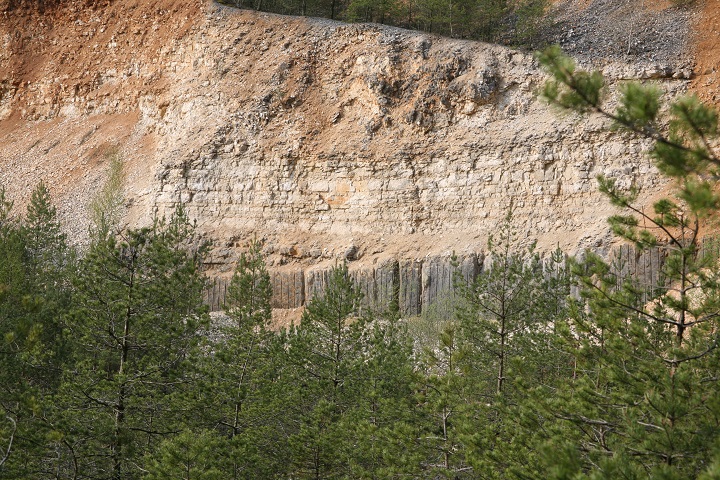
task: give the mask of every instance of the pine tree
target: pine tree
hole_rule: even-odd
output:
[[[68,247],[66,236],[62,231],[58,220],[56,207],[52,203],[48,188],[41,181],[33,192],[20,232],[23,238],[25,268],[29,291],[24,300],[25,305],[33,311],[28,313],[32,320],[33,335],[38,341],[32,351],[35,356],[34,363],[45,365],[46,372],[49,376],[48,381],[52,382],[58,378],[61,366],[64,338],[62,332],[64,327],[61,320],[64,314],[69,310],[71,290],[70,280],[74,262],[74,252]]]
[[[295,368],[292,391],[296,404],[293,409],[298,423],[296,431],[289,439],[293,455],[294,470],[293,475],[299,478],[324,478],[338,475],[342,468],[337,453],[343,437],[338,428],[342,416],[354,406],[357,396],[361,394],[361,362],[364,345],[362,339],[368,320],[360,315],[361,292],[349,276],[347,266],[343,264],[331,270],[326,289],[320,296],[315,296],[307,306],[300,323],[288,336],[290,360]]]
[[[352,478],[377,479],[419,475],[422,459],[420,446],[417,440],[422,434],[421,415],[417,408],[415,386],[417,382],[411,338],[404,323],[399,318],[398,303],[392,302],[385,311],[376,313],[364,330],[362,342],[365,346],[360,360],[361,373],[358,377],[359,387],[354,406],[345,413],[340,421],[340,429],[343,433],[340,454],[345,465],[345,476]]]
[[[144,453],[151,450],[162,439],[183,429],[184,418],[179,418],[172,401],[177,393],[189,387],[186,362],[190,360],[199,339],[198,330],[207,320],[202,298],[204,279],[200,271],[202,249],[193,248],[194,230],[180,207],[169,221],[156,220],[152,226],[129,231],[117,237],[107,233],[96,239],[82,262],[75,285],[77,291],[69,326],[74,339],[73,368],[66,372],[59,399],[65,406],[62,434],[72,443],[71,464],[77,473],[96,478],[138,478]]]
[[[459,277],[457,287],[462,299],[456,306],[457,326],[453,341],[457,353],[456,382],[459,386],[457,403],[466,407],[453,423],[459,445],[454,451],[463,451],[468,472],[481,473],[487,478],[507,478],[523,465],[532,463],[533,452],[532,435],[526,431],[528,423],[537,428],[540,416],[534,409],[532,392],[538,389],[552,389],[567,374],[565,364],[569,357],[559,352],[556,343],[556,323],[566,315],[569,286],[564,255],[557,251],[544,263],[534,249],[534,245],[523,247],[512,221],[512,207],[494,237],[489,240],[485,268],[472,284],[468,285]],[[443,337],[442,345],[450,345],[447,331]]]
[[[600,188],[623,213],[609,218],[613,231],[642,250],[658,248],[667,255],[662,271],[665,285],[653,293],[633,279],[620,277],[616,269],[593,254],[576,267],[590,309],[577,311],[565,332],[568,348],[577,360],[576,376],[549,405],[548,411],[568,427],[562,434],[566,447],[547,451],[547,463],[558,478],[619,478],[693,478],[709,467],[720,432],[720,410],[718,384],[717,330],[720,311],[717,257],[703,253],[700,242],[701,225],[717,210],[719,198],[710,179],[716,176],[720,161],[717,150],[718,114],[692,97],[682,98],[669,105],[669,119],[663,119],[659,89],[630,83],[622,87],[616,111],[606,109],[604,80],[600,74],[577,71],[573,62],[554,47],[539,57],[553,77],[544,90],[545,97],[560,107],[583,113],[597,113],[611,120],[615,126],[653,141],[651,154],[659,170],[676,182],[677,195],[656,201],[650,214],[637,204],[637,190],[623,189],[608,179],[599,177]]]
[[[228,460],[221,458],[223,449],[219,438],[212,432],[199,432],[185,431],[161,442],[156,451],[146,461],[147,473],[142,477],[146,480],[165,480],[169,479],[186,480],[223,480],[228,478],[220,467]]]
[[[466,367],[468,348],[460,339],[457,323],[449,322],[444,327],[439,336],[437,345],[425,349],[421,366],[421,377],[417,397],[422,410],[424,430],[422,434],[420,448],[425,457],[422,463],[424,478],[472,478],[472,468],[467,462],[465,444],[462,440],[461,427],[474,412],[476,403],[469,385],[470,381]]]
[[[477,367],[484,371],[495,370],[493,381],[486,381],[486,395],[503,395],[513,388],[507,382],[511,359],[531,344],[529,337],[535,330],[545,328],[535,314],[541,302],[540,289],[543,277],[542,266],[532,247],[523,254],[512,225],[512,213],[510,209],[505,220],[499,228],[498,244],[492,238],[489,242],[489,266],[470,287],[461,289],[466,301],[462,304],[465,308],[458,311],[464,337],[472,347]]]
[[[68,312],[71,293],[69,281],[72,267],[73,253],[66,243],[46,186],[40,183],[33,192],[25,219],[12,220],[10,216],[11,201],[6,200],[4,190],[0,189],[0,255],[4,259],[0,264],[0,321],[2,368],[0,374],[0,408],[6,421],[4,430],[11,432],[12,444],[8,441],[0,474],[10,477],[41,476],[52,470],[54,451],[57,447],[53,432],[54,395],[63,366],[67,360],[66,349],[67,340],[62,317]]]
[[[227,404],[232,408],[224,425],[230,429],[230,436],[233,437],[242,431],[241,418],[243,414],[243,405],[247,397],[252,395],[251,389],[256,388],[257,376],[271,333],[268,329],[271,319],[271,311],[270,302],[272,294],[270,280],[261,251],[261,243],[253,241],[247,254],[243,253],[238,262],[228,290],[227,301],[227,315],[231,324],[221,330],[224,338],[216,354],[223,364],[223,370],[227,376],[224,380],[229,382],[224,389],[226,394],[232,392],[232,398]]]
[[[22,349],[22,341],[17,330],[17,315],[24,289],[23,246],[18,226],[11,220],[10,213],[13,204],[6,196],[4,188],[0,187],[0,256],[3,260],[0,265],[0,362],[3,367],[0,371],[0,430],[0,478],[8,477],[8,472],[16,471],[13,460],[17,457],[18,445],[16,438],[18,431],[18,421],[22,415],[17,400],[24,390],[24,377],[19,356]]]
[[[248,251],[241,254],[228,290],[224,323],[218,329],[218,340],[210,342],[207,349],[210,353],[201,359],[200,375],[203,379],[205,400],[199,410],[212,412],[205,427],[213,427],[224,438],[220,444],[230,460],[224,468],[224,478],[256,478],[273,476],[275,470],[282,461],[273,454],[275,447],[272,440],[277,434],[274,430],[274,420],[277,416],[272,400],[276,364],[283,358],[273,358],[277,341],[275,333],[270,330],[272,288],[261,250],[263,244],[253,240]]]
[[[57,219],[57,211],[50,198],[50,192],[44,183],[40,182],[32,193],[23,228],[27,260],[31,275],[36,277],[46,277],[49,273],[63,267],[63,251],[67,249],[65,236],[61,231],[60,225]],[[41,283],[49,280],[44,278]]]

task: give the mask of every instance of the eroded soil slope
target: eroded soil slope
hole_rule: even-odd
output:
[[[142,116],[143,99],[168,91],[169,52],[188,39],[193,26],[197,29],[205,15],[205,2],[163,0],[158,2],[42,2],[49,6],[41,9],[33,2],[5,2],[0,23],[0,162],[1,180],[20,209],[34,185],[41,180],[48,183],[60,204],[60,211],[74,240],[81,241],[87,233],[86,206],[95,189],[103,183],[105,153],[116,148],[123,150],[127,167],[129,192],[143,186],[155,153],[155,139],[150,131],[137,128]]]
[[[699,96],[702,100],[720,106],[720,0],[705,0],[702,4],[701,13],[698,15],[692,37],[695,56],[697,61],[695,67],[696,77],[691,87]]]

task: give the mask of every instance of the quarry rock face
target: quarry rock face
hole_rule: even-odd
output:
[[[493,45],[444,38],[375,25],[359,25],[240,11],[203,2],[162,2],[119,2],[107,6],[68,1],[52,10],[12,9],[0,22],[0,180],[12,198],[24,199],[41,178],[49,185],[73,241],[87,242],[87,204],[106,178],[108,152],[119,152],[125,166],[126,225],[138,226],[183,204],[203,235],[216,245],[208,265],[219,275],[230,271],[239,252],[254,238],[263,240],[273,278],[276,308],[299,308],[321,288],[331,265],[347,260],[373,306],[399,295],[405,314],[417,314],[451,286],[454,268],[468,278],[480,273],[487,241],[512,207],[512,222],[526,245],[537,239],[540,252],[560,248],[572,254],[588,248],[607,252],[611,238],[605,218],[615,212],[597,191],[595,177],[600,174],[641,190],[641,204],[649,205],[667,187],[645,154],[649,144],[608,130],[603,119],[559,115],[535,95],[545,79],[532,55]],[[686,66],[612,62],[602,65],[613,89],[627,79],[653,79],[670,95],[682,94],[692,73]],[[450,265],[453,251],[460,259],[460,266]]]

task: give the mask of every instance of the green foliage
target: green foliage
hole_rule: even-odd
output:
[[[348,5],[346,16],[349,22],[374,22],[383,24],[402,15],[403,6],[399,3],[393,0],[351,0]]]
[[[297,431],[289,439],[293,455],[294,470],[300,478],[338,475],[342,468],[338,456],[338,425],[343,414],[352,407],[361,384],[362,337],[368,321],[360,315],[361,293],[348,274],[347,266],[343,264],[331,270],[324,294],[313,297],[303,314],[300,325],[294,329],[289,339],[289,356],[295,368],[295,380],[298,405],[301,409]]]
[[[576,378],[558,391],[550,403],[549,412],[576,427],[565,438],[573,438],[581,455],[574,460],[587,469],[594,465],[594,478],[614,478],[618,471],[635,472],[632,478],[658,478],[662,475],[674,475],[666,478],[690,478],[696,476],[707,458],[709,446],[717,436],[718,410],[705,400],[717,396],[717,382],[702,381],[717,374],[713,342],[700,326],[686,341],[681,341],[676,327],[687,328],[676,323],[678,319],[671,311],[682,307],[677,302],[673,310],[661,297],[653,307],[644,306],[644,293],[628,280],[618,288],[618,278],[599,257],[590,256],[580,267],[587,286],[584,293],[589,299],[590,312],[575,312],[565,333],[567,348],[576,358]],[[565,461],[556,457],[553,462]]]
[[[423,447],[425,455],[424,466],[430,477],[449,478],[469,478],[471,472],[465,457],[465,445],[461,438],[460,426],[476,407],[469,384],[466,366],[468,350],[459,338],[457,326],[453,323],[447,323],[443,329],[434,348],[429,348],[425,350],[421,366],[422,382],[418,396],[418,402],[423,411],[425,427],[428,431],[423,435],[424,443]]]
[[[532,245],[523,251],[512,223],[512,211],[509,210],[506,220],[499,228],[497,241],[490,239],[487,267],[471,286],[461,289],[465,299],[464,308],[458,310],[458,317],[461,323],[463,336],[471,348],[476,377],[486,376],[484,382],[487,395],[512,395],[513,388],[511,375],[513,359],[523,357],[526,361],[541,362],[532,369],[543,369],[538,348],[544,345],[553,328],[552,322],[563,313],[563,303],[569,292],[569,285],[563,285],[563,258],[559,252],[551,259],[553,272],[546,274],[539,256],[535,253]]]
[[[288,476],[295,478],[382,478],[412,471],[418,466],[417,449],[408,450],[408,446],[418,434],[413,398],[413,370],[411,360],[411,345],[405,329],[391,312],[371,320],[361,313],[362,294],[352,280],[344,264],[331,270],[324,293],[313,297],[307,307],[299,325],[290,331],[285,340],[289,366],[278,381],[282,386],[288,418],[285,429],[291,462]]]
[[[4,188],[0,187],[0,254],[4,261],[0,265],[0,306],[2,314],[3,326],[7,328],[9,323],[8,318],[15,310],[19,303],[25,276],[23,265],[24,246],[19,228],[9,217],[12,203],[6,199]],[[5,331],[5,341],[12,340],[13,334]]]
[[[720,479],[720,458],[718,458],[717,452],[713,457],[712,461],[705,471],[697,478],[700,480],[716,480]]]
[[[5,187],[0,185],[0,225],[3,229],[7,229],[9,225],[10,221],[10,212],[14,203],[11,200],[7,198],[6,194]]]
[[[660,90],[654,86],[649,86],[633,83],[629,83],[622,86],[621,93],[621,104],[618,108],[617,113],[620,123],[631,127],[634,129],[647,129],[656,127],[656,120],[658,116],[660,107]]]
[[[517,46],[532,46],[538,43],[543,30],[550,27],[553,21],[552,16],[549,12],[550,6],[547,0],[527,0],[525,1],[517,2],[513,12],[516,19],[512,36],[510,36],[510,43]]]
[[[17,423],[12,416],[7,415],[5,411],[0,411],[4,418],[0,418],[0,438],[3,442],[0,446],[0,472],[10,456],[10,455],[13,450],[13,443],[15,439],[15,435],[17,432]]]
[[[336,398],[340,391],[353,383],[347,378],[354,374],[355,361],[361,352],[361,337],[367,321],[360,313],[360,303],[363,295],[348,274],[347,266],[343,264],[331,270],[326,289],[322,294],[312,298],[303,314],[300,325],[294,330],[295,338],[291,346],[291,353],[294,346],[299,355],[297,363],[314,381],[315,386]]]
[[[258,241],[253,241],[248,252],[242,254],[238,262],[228,290],[228,315],[234,323],[238,330],[251,331],[266,330],[271,319],[271,308],[270,303],[272,292],[270,280],[261,251],[262,244]]]
[[[316,16],[355,22],[374,22],[461,38],[503,43],[515,46],[532,46],[540,41],[542,29],[552,22],[548,0],[520,0],[511,2],[507,0],[304,0],[232,0],[224,3],[240,8],[246,8],[283,14]]]
[[[36,471],[51,469],[50,457],[52,444],[47,438],[52,435],[52,423],[47,419],[54,409],[52,395],[58,385],[59,375],[67,360],[67,337],[62,319],[69,309],[70,295],[69,277],[73,262],[73,253],[66,244],[47,187],[41,183],[33,191],[25,218],[12,218],[10,214],[12,203],[6,199],[4,189],[0,188],[0,259],[0,325],[0,412],[4,421],[0,431],[0,444],[5,447],[0,475],[10,478],[26,477]]]
[[[545,83],[541,92],[542,97],[553,104],[565,109],[581,112],[593,111],[599,108],[605,85],[602,75],[598,72],[590,73],[576,70],[574,61],[569,57],[563,54],[559,46],[552,46],[538,54],[538,60],[547,70],[552,78]]]
[[[218,466],[222,464],[224,460],[221,456],[221,441],[210,432],[199,432],[185,431],[162,442],[155,453],[146,461],[147,467],[147,473],[142,477],[146,480],[222,480],[227,478]]]
[[[236,266],[228,291],[226,303],[226,319],[218,329],[218,339],[209,343],[207,348],[214,354],[200,359],[199,370],[204,400],[198,415],[202,418],[203,412],[212,412],[204,423],[206,427],[214,426],[217,432],[221,434],[223,441],[217,448],[222,449],[228,458],[224,470],[224,478],[260,478],[268,475],[268,468],[272,469],[272,448],[262,449],[258,448],[276,435],[271,425],[274,406],[270,399],[276,394],[272,390],[275,373],[274,347],[276,342],[274,335],[269,329],[271,314],[270,302],[272,294],[270,280],[261,252],[262,243],[253,240],[248,251],[242,254]]]
[[[700,216],[706,215],[717,208],[718,200],[706,175],[715,175],[720,163],[717,153],[712,146],[718,137],[718,115],[715,110],[702,104],[693,96],[680,98],[669,105],[669,118],[660,118],[660,91],[655,87],[629,83],[620,90],[619,106],[615,112],[606,110],[604,103],[605,90],[602,75],[598,72],[576,71],[574,61],[562,53],[559,47],[552,47],[537,55],[538,59],[553,77],[543,88],[542,97],[563,109],[584,113],[597,112],[613,121],[617,127],[653,140],[654,144],[651,154],[661,172],[678,181],[680,197],[693,208],[693,213]],[[670,128],[664,133],[659,126],[668,123]]]
[[[423,309],[420,316],[410,318],[406,319],[407,325],[407,330],[413,341],[416,350],[423,351],[427,348],[431,348],[436,345],[441,333],[449,324],[454,322],[454,315],[457,310],[463,308],[462,304],[465,300],[463,296],[455,294],[452,290],[439,295],[433,303]]]
[[[188,386],[186,362],[198,343],[198,331],[206,322],[206,308],[202,303],[204,279],[199,269],[203,251],[192,249],[193,229],[182,209],[178,209],[169,221],[156,220],[152,226],[126,232],[119,237],[107,234],[96,239],[80,265],[80,271],[75,281],[76,295],[69,325],[74,337],[73,369],[66,372],[61,393],[66,408],[63,421],[68,428],[62,433],[73,440],[72,464],[84,472],[100,478],[132,478],[138,476],[143,450],[152,447],[164,437],[175,431],[177,420],[170,404],[175,396]]]
[[[60,228],[60,224],[57,220],[57,211],[51,201],[49,191],[45,184],[40,182],[32,193],[25,220],[22,230],[25,239],[26,258],[30,267],[31,275],[38,277],[52,276],[65,266],[63,262],[66,248],[66,239]]]
[[[568,368],[570,357],[559,349],[557,343],[557,325],[569,312],[570,281],[565,257],[559,250],[543,263],[532,246],[522,248],[512,221],[511,208],[504,223],[499,226],[496,237],[490,240],[485,269],[470,286],[459,283],[465,301],[457,312],[461,335],[459,351],[464,352],[459,358],[465,391],[462,405],[473,405],[455,423],[466,452],[466,460],[475,472],[482,472],[488,478],[506,478],[523,472],[527,476],[538,461],[534,445],[534,437],[546,421],[536,407],[536,396],[553,390],[569,376]]]
[[[676,181],[678,195],[658,200],[651,209],[638,206],[639,190],[600,176],[599,188],[619,211],[608,220],[615,233],[642,251],[659,250],[664,258],[660,279],[647,286],[629,276],[620,260],[611,263],[591,253],[571,262],[559,250],[544,259],[520,241],[509,214],[490,240],[482,272],[471,284],[459,276],[456,287],[417,320],[401,320],[396,299],[385,312],[369,312],[345,264],[331,270],[325,290],[311,299],[299,324],[277,332],[271,331],[271,282],[257,241],[238,260],[228,293],[227,310],[211,328],[201,294],[206,285],[200,269],[205,247],[197,248],[194,229],[180,208],[169,221],[156,220],[152,226],[116,234],[117,224],[104,215],[121,203],[104,202],[91,245],[79,262],[67,245],[46,185],[36,187],[25,218],[14,217],[3,189],[0,194],[0,478],[228,478],[498,478],[602,479],[619,478],[717,478],[720,431],[720,348],[720,265],[714,250],[701,244],[701,229],[719,206],[712,179],[719,173],[717,114],[690,97],[664,108],[657,88],[629,84],[620,89],[618,102],[608,102],[601,75],[579,71],[557,49],[540,56],[555,78],[544,89],[547,100],[578,113],[605,115],[618,129],[653,140],[652,154],[661,170]],[[430,21],[448,28],[481,28],[439,15]],[[119,162],[114,164],[106,198],[119,196]]]
[[[554,399],[545,402],[547,414],[566,422],[564,437],[568,449],[545,452],[546,465],[556,473],[555,478],[696,478],[712,462],[712,447],[718,441],[720,411],[716,402],[707,401],[718,397],[717,320],[720,316],[718,258],[702,253],[699,237],[701,221],[717,211],[718,197],[708,179],[717,170],[717,113],[690,96],[671,103],[668,118],[662,118],[657,88],[630,84],[621,89],[616,112],[606,111],[600,80],[585,83],[584,79],[600,76],[575,71],[572,61],[553,48],[538,57],[554,77],[545,90],[545,97],[556,105],[582,113],[593,111],[610,119],[620,128],[654,141],[652,155],[659,169],[678,183],[676,199],[663,198],[654,204],[652,215],[636,205],[637,190],[622,191],[610,180],[599,177],[600,189],[613,204],[627,212],[608,219],[616,235],[633,242],[640,250],[659,249],[667,256],[661,272],[665,287],[654,293],[633,279],[619,277],[622,266],[613,267],[591,253],[574,270],[584,286],[582,294],[587,300],[587,310],[576,309],[563,333],[567,352],[575,357],[576,371],[573,380],[562,385]]]
[[[376,319],[368,326],[363,337],[364,350],[362,360],[362,376],[354,406],[340,421],[346,431],[342,452],[349,475],[353,478],[386,478],[394,476],[415,474],[422,459],[420,450],[414,441],[420,434],[419,415],[414,397],[415,374],[412,359],[412,345],[404,325],[391,314]]]

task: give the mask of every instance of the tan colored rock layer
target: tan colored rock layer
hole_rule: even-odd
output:
[[[49,183],[74,240],[82,243],[87,227],[86,205],[105,177],[105,151],[117,145],[124,153],[128,225],[146,224],[155,212],[163,214],[183,201],[202,232],[216,242],[214,262],[221,271],[253,237],[265,239],[271,265],[278,271],[325,267],[345,258],[363,266],[381,265],[389,259],[413,259],[453,252],[479,254],[512,203],[516,228],[546,251],[559,245],[568,251],[607,247],[610,236],[604,219],[613,211],[597,192],[594,179],[599,173],[617,179],[620,185],[641,187],[644,202],[662,190],[663,182],[644,155],[647,144],[606,131],[598,118],[560,117],[535,97],[543,78],[532,56],[493,45],[448,39],[373,25],[354,25],[233,10],[201,2],[129,1],[88,8],[81,2],[65,2],[45,16],[14,10],[0,21],[0,155],[1,181],[15,198],[24,198],[41,177]],[[604,67],[611,79],[651,78],[673,95],[684,90],[690,73],[659,65],[614,64]]]

